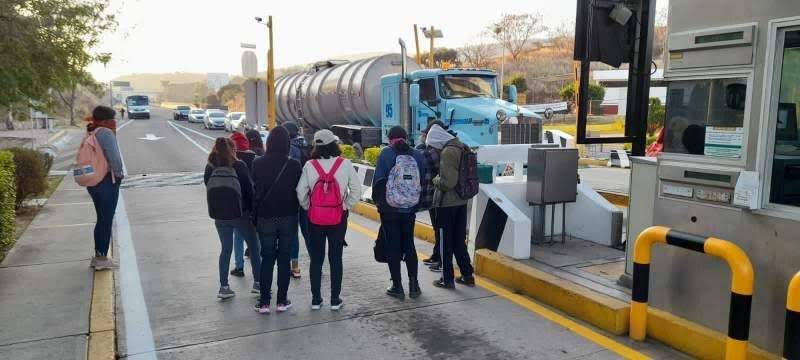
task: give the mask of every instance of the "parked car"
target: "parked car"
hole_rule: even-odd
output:
[[[226,117],[225,112],[218,110],[210,109],[206,111],[204,120],[204,127],[207,129],[224,129],[225,117]]]
[[[184,120],[188,119],[191,108],[190,106],[182,105],[181,105],[176,107],[176,108],[173,112],[173,120]]]
[[[203,123],[205,118],[205,113],[206,111],[202,109],[191,109],[189,113],[187,120],[188,122],[193,123]]]
[[[239,126],[246,120],[245,112],[230,112],[225,116],[224,126],[226,131],[231,132],[239,130]]]

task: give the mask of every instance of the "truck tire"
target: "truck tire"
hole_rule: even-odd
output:
[[[544,115],[545,119],[549,119],[548,120],[552,118],[554,114],[554,110],[553,112],[552,108],[547,108],[546,110],[545,108]]]

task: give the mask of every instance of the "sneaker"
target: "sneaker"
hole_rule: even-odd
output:
[[[230,271],[230,274],[237,277],[244,277],[245,275],[243,269],[238,268],[234,268],[234,269]]]
[[[256,304],[253,310],[261,314],[268,314],[270,313],[270,309],[268,304]]]
[[[429,270],[435,272],[442,272],[442,266],[441,262],[437,262],[432,265],[429,266]]]
[[[341,299],[337,299],[339,300],[332,301],[330,307],[332,311],[338,311],[342,308],[343,304],[343,302]]]
[[[465,285],[469,287],[475,287],[475,281],[474,276],[463,276],[463,275],[455,279],[457,283]]]
[[[409,297],[413,299],[415,299],[419,297],[421,293],[421,290],[419,286],[418,282],[416,278],[413,278],[409,280]]]
[[[231,298],[235,296],[235,291],[231,290],[229,286],[221,286],[219,290],[217,297],[220,299],[226,299]]]
[[[301,272],[298,261],[294,259],[291,263],[291,276],[296,279],[301,278]]]
[[[255,282],[253,285],[253,288],[251,289],[251,293],[256,294],[260,294],[260,284],[259,282]]]
[[[105,270],[114,269],[117,267],[115,263],[110,259],[109,258],[101,259],[103,258],[98,258],[95,262],[94,267],[95,271],[101,271]]]
[[[405,298],[405,294],[403,288],[398,286],[392,285],[391,287],[387,288],[386,293],[386,294],[390,296],[401,300]]]
[[[455,287],[455,285],[451,283],[451,284],[446,283],[444,279],[441,279],[434,281],[433,284],[435,287],[447,289],[454,289]]]
[[[291,301],[287,300],[283,303],[278,303],[276,308],[278,312],[284,312],[288,310],[292,307],[292,305]]]
[[[439,259],[432,256],[428,258],[421,261],[427,266],[429,266],[440,262],[440,260]]]
[[[90,264],[90,268],[95,268],[96,264],[97,264],[98,258],[95,256],[91,258]]]
[[[322,305],[322,300],[313,300],[312,302],[311,309],[314,310],[320,310]]]

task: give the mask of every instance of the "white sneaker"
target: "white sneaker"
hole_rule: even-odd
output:
[[[338,311],[342,308],[344,304],[342,300],[341,299],[336,303],[332,302],[330,307],[332,311]]]
[[[113,261],[113,260],[108,258],[102,259],[98,258],[95,262],[93,268],[94,266],[95,271],[100,271],[113,269],[117,268],[117,266]]]

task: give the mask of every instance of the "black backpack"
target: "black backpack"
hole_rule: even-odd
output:
[[[231,167],[214,167],[206,185],[207,191],[207,202],[209,215],[212,219],[219,220],[234,220],[242,217],[242,195],[241,186],[235,169]]]
[[[461,156],[459,164],[459,177],[456,185],[455,190],[461,199],[468,200],[475,196],[479,191],[479,184],[477,153],[473,151],[466,145],[462,144],[461,151]],[[450,145],[448,146],[458,147],[454,145]]]

